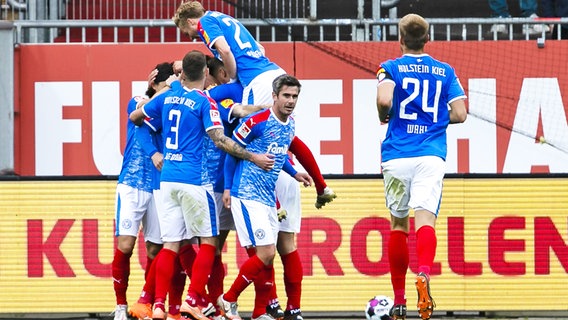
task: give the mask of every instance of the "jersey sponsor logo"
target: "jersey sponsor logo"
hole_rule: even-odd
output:
[[[177,153],[175,153],[167,152],[164,158],[164,160],[175,161],[183,161],[183,154]]]
[[[257,50],[253,51],[247,51],[246,54],[251,57],[256,58],[260,58],[264,56],[262,52],[263,51]]]
[[[288,149],[287,147],[283,146],[279,146],[277,142],[273,142],[268,146],[267,151],[268,153],[275,154],[286,154]]]

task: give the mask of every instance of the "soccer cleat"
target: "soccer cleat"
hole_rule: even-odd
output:
[[[284,320],[303,320],[302,314],[300,309],[294,309],[292,310],[286,310],[284,314]]]
[[[435,303],[430,293],[429,278],[425,273],[421,272],[416,276],[415,284],[417,289],[418,299],[417,304],[418,312],[422,320],[426,320],[430,319],[434,311]]]
[[[114,315],[114,320],[128,320],[128,309],[127,305],[117,305],[115,309],[111,314],[112,315]]]
[[[168,312],[166,319],[167,320],[181,320],[182,318],[182,317],[181,313],[178,313],[174,315],[169,313]]]
[[[274,303],[276,304],[270,304],[266,306],[266,313],[274,319],[278,320],[282,320],[284,318],[285,314],[281,307],[278,303]]]
[[[195,320],[202,320],[206,319],[214,314],[216,310],[212,303],[206,301],[202,298],[200,299],[201,305],[197,303],[197,299],[193,297],[188,295],[186,299],[182,304],[180,308],[180,312],[183,316],[188,317]]]
[[[216,309],[213,304],[209,302],[204,302],[208,304],[204,307],[201,307],[201,310],[203,314],[207,317],[212,317],[216,313]]]
[[[238,304],[235,302],[229,302],[225,300],[224,299],[224,294],[223,294],[218,298],[217,303],[218,306],[222,316],[223,316],[227,319],[234,320],[241,320],[241,318],[238,313]]]
[[[334,200],[337,196],[334,191],[330,188],[329,187],[325,187],[322,194],[318,194],[316,200],[315,206],[317,209],[321,209],[326,204]]]
[[[389,314],[392,319],[406,319],[407,308],[406,305],[398,304],[400,305],[395,305],[390,309]]]
[[[159,307],[155,307],[152,314],[152,319],[157,320],[162,320],[166,319],[166,315],[165,310]],[[163,307],[163,304],[162,305]]]
[[[256,318],[251,318],[251,320],[274,320],[274,318],[268,314],[264,313],[266,314],[263,314]]]
[[[138,302],[136,303],[130,307],[129,314],[138,319],[147,320],[153,319],[152,318],[153,313],[152,308],[152,304],[148,303],[147,304],[139,303]]]

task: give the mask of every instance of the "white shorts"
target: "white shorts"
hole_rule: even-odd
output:
[[[443,178],[445,173],[445,161],[437,156],[423,156],[421,157],[394,159],[381,163],[384,180],[386,204],[392,215],[399,218],[403,218],[408,216],[410,208],[427,210],[437,216],[441,201],[442,193]]]
[[[244,247],[251,246],[256,246],[275,245],[277,240],[278,232],[278,219],[275,207],[268,206],[257,201],[249,200],[242,200],[232,196],[231,199],[231,208],[240,244]]]
[[[206,237],[217,236],[219,233],[219,221],[216,209],[214,194],[212,185],[199,186],[190,184],[171,182],[161,182],[160,186],[164,210],[160,215],[160,225],[163,242],[177,242],[183,239],[189,239],[195,237]]]
[[[300,187],[299,182],[284,171],[281,171],[276,182],[276,195],[281,207],[287,211],[287,217],[279,223],[279,231],[297,233],[299,233],[301,228],[301,218],[302,214],[301,210]]]
[[[285,74],[285,71],[282,69],[277,69],[264,72],[255,77],[243,91],[243,96],[242,105],[271,105],[274,101],[272,95],[273,90],[272,85],[274,79],[280,75]]]
[[[158,244],[162,243],[160,235],[160,229],[157,206],[153,194],[121,183],[118,183],[116,190],[115,214],[116,224],[115,236],[130,236],[137,237],[139,232],[140,227],[142,227],[145,241],[147,241]]]
[[[235,230],[235,226],[231,210],[224,207],[224,205],[222,199],[223,193],[221,193],[215,192],[214,194],[218,213],[219,219],[219,229],[222,230]]]

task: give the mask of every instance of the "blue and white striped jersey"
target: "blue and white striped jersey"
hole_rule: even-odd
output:
[[[286,123],[281,122],[273,113],[271,109],[266,109],[251,115],[238,125],[233,134],[233,139],[245,147],[249,152],[262,154],[269,153],[274,155],[275,162],[274,167],[271,171],[265,171],[250,161],[242,160],[237,162],[232,182],[231,195],[244,200],[252,200],[260,202],[268,206],[275,206],[275,185],[279,174],[288,158],[287,152],[290,144],[295,134],[295,122],[293,118],[289,117]]]
[[[123,158],[122,167],[118,179],[118,183],[127,184],[125,185],[151,193],[155,189],[159,189],[160,172],[156,169],[151,160],[144,150],[141,144],[136,137],[137,127],[129,120],[127,120],[127,130],[126,134],[127,138]],[[127,108],[127,115],[136,109],[136,104],[144,98],[136,95],[129,102]]]

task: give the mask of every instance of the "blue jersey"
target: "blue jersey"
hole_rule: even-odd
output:
[[[225,135],[231,137],[234,130],[239,122],[239,121],[232,116],[231,111],[235,101],[241,101],[243,86],[237,82],[229,84],[224,84],[213,87],[205,91],[206,94],[216,101],[223,126]],[[215,193],[216,192],[222,193],[224,190],[224,172],[223,170],[226,156],[225,152],[215,147],[214,147],[208,157],[208,166]]]
[[[197,27],[199,36],[217,58],[221,59],[220,55],[213,47],[216,40],[220,37],[224,37],[228,44],[235,59],[237,67],[237,78],[246,88],[255,77],[264,72],[277,69],[280,67],[269,60],[262,52],[255,39],[245,27],[236,19],[228,15],[215,11],[208,11],[200,19]]]
[[[406,54],[396,59],[387,61],[381,64],[377,73],[379,85],[384,82],[393,82],[395,86],[392,104],[386,137],[382,144],[382,161],[387,161],[392,159],[425,156],[437,156],[445,160],[447,152],[446,131],[449,121],[449,103],[466,97],[463,89],[452,67],[446,63],[438,61],[427,54],[414,55]]]
[[[252,200],[260,202],[268,206],[276,206],[275,191],[275,187],[276,181],[281,170],[288,157],[287,151],[292,140],[295,134],[295,122],[291,116],[285,124],[276,118],[271,109],[266,109],[252,115],[239,124],[233,134],[233,139],[245,147],[249,152],[262,154],[269,153],[274,155],[275,164],[273,169],[267,172],[262,169],[250,161],[242,160],[237,162],[232,182],[231,195],[244,200]]]
[[[143,108],[145,115],[151,118],[161,118],[164,138],[164,162],[161,175],[161,181],[185,183],[196,185],[203,185],[211,183],[207,166],[207,155],[211,146],[211,142],[206,132],[215,128],[223,128],[219,116],[219,112],[215,102],[209,98],[200,90],[182,87],[176,90],[172,90],[157,97],[146,104]]]
[[[145,152],[141,144],[136,137],[137,128],[129,119],[127,122],[127,138],[123,158],[122,167],[118,178],[118,182],[147,192],[151,192],[155,189],[159,189],[159,183],[160,173],[155,167],[149,156]],[[127,115],[136,109],[137,103],[144,99],[141,97],[134,97],[128,102]]]

